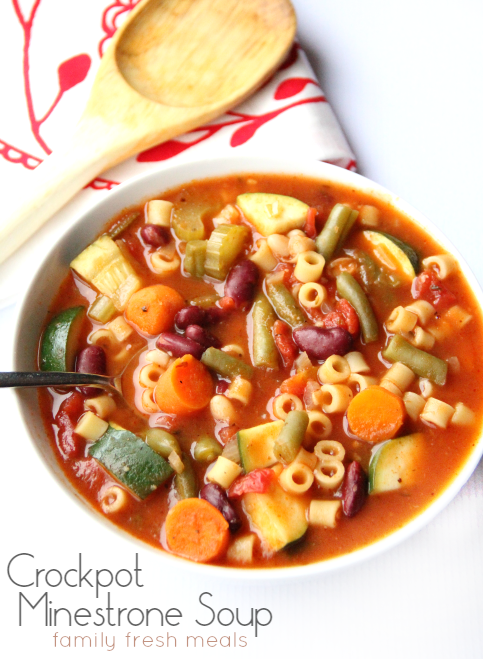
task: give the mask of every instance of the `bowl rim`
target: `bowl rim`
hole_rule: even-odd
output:
[[[40,274],[57,248],[69,241],[69,236],[79,230],[85,220],[95,215],[103,219],[93,220],[98,230],[92,233],[91,240],[116,212],[140,202],[156,193],[150,192],[143,194],[140,190],[156,187],[158,194],[184,183],[232,174],[258,174],[267,173],[295,175],[354,187],[362,192],[376,196],[389,203],[434,237],[436,241],[456,257],[468,284],[481,308],[483,308],[483,292],[475,276],[457,249],[432,221],[411,205],[381,185],[357,173],[326,163],[305,158],[279,158],[260,156],[242,156],[230,155],[169,165],[163,163],[122,183],[86,210],[76,213],[72,222],[55,242],[32,272],[17,304],[12,336],[11,366],[17,371],[18,351],[25,325],[24,320],[29,311],[29,298],[34,294]],[[82,511],[116,536],[122,537],[138,549],[150,550],[163,560],[171,561],[171,565],[194,571],[199,575],[233,579],[266,580],[284,580],[324,574],[355,565],[375,557],[397,545],[423,528],[451,502],[475,470],[483,454],[483,432],[479,437],[460,470],[437,497],[420,513],[406,524],[374,542],[342,555],[304,565],[268,568],[232,567],[196,563],[157,548],[137,538],[107,519],[82,498],[69,481],[65,485],[45,458],[28,425],[21,390],[15,390],[15,409],[22,422],[23,428],[43,466],[59,488],[74,500]],[[163,175],[180,181],[167,185],[162,183]],[[130,200],[119,207],[119,200]]]

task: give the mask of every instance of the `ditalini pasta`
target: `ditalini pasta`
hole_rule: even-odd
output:
[[[308,179],[256,173],[189,183],[118,215],[73,260],[39,335],[39,367],[44,370],[76,370],[118,377],[126,400],[90,387],[72,391],[39,391],[43,420],[59,464],[82,498],[115,524],[148,544],[191,560],[244,568],[279,567],[320,561],[358,549],[399,529],[433,501],[464,465],[481,432],[483,373],[478,357],[483,351],[482,315],[456,261],[417,226],[381,200],[355,190]],[[286,551],[297,542],[297,552]]]

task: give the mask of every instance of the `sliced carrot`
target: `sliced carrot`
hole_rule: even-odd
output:
[[[174,318],[178,311],[185,306],[185,302],[179,293],[172,288],[164,285],[154,285],[141,289],[133,294],[129,300],[125,313],[127,320],[134,324],[141,332],[151,335],[156,335],[171,328],[174,323]]]
[[[355,395],[347,410],[347,418],[350,431],[362,440],[374,443],[393,438],[403,424],[405,415],[405,407],[401,398],[380,386],[371,386]]]
[[[302,396],[308,381],[316,378],[317,371],[317,367],[311,367],[292,376],[281,383],[280,389],[281,393],[289,393],[298,396]]]
[[[221,557],[226,551],[230,536],[228,523],[220,512],[211,504],[204,499],[188,498],[177,503],[168,513],[165,525],[167,543],[170,550],[179,555],[196,562],[206,563]]]
[[[220,299],[219,304],[221,308],[225,311],[233,311],[236,307],[235,301],[234,299],[230,297],[225,296]]]
[[[213,381],[209,372],[205,366],[189,353],[175,360],[159,379],[154,391],[154,399],[162,411],[169,414],[187,415],[199,411],[208,405],[214,393]]]

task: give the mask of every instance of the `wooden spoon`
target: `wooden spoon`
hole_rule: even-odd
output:
[[[4,261],[48,219],[80,190],[101,172],[137,153],[206,123],[245,99],[277,69],[286,55],[295,35],[296,18],[289,0],[142,0],[116,33],[101,62],[87,106],[71,139],[35,170],[28,201],[0,227],[0,262]]]

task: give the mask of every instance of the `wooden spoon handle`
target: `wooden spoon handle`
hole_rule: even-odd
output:
[[[112,143],[116,144],[114,132],[111,127],[112,141],[107,142],[105,135],[95,139],[101,128],[86,126],[81,123],[66,145],[46,158],[31,175],[31,183],[26,194],[27,199],[8,217],[0,223],[0,264],[6,259],[30,237],[80,190],[105,169],[131,154],[121,139],[117,147],[112,149]]]

